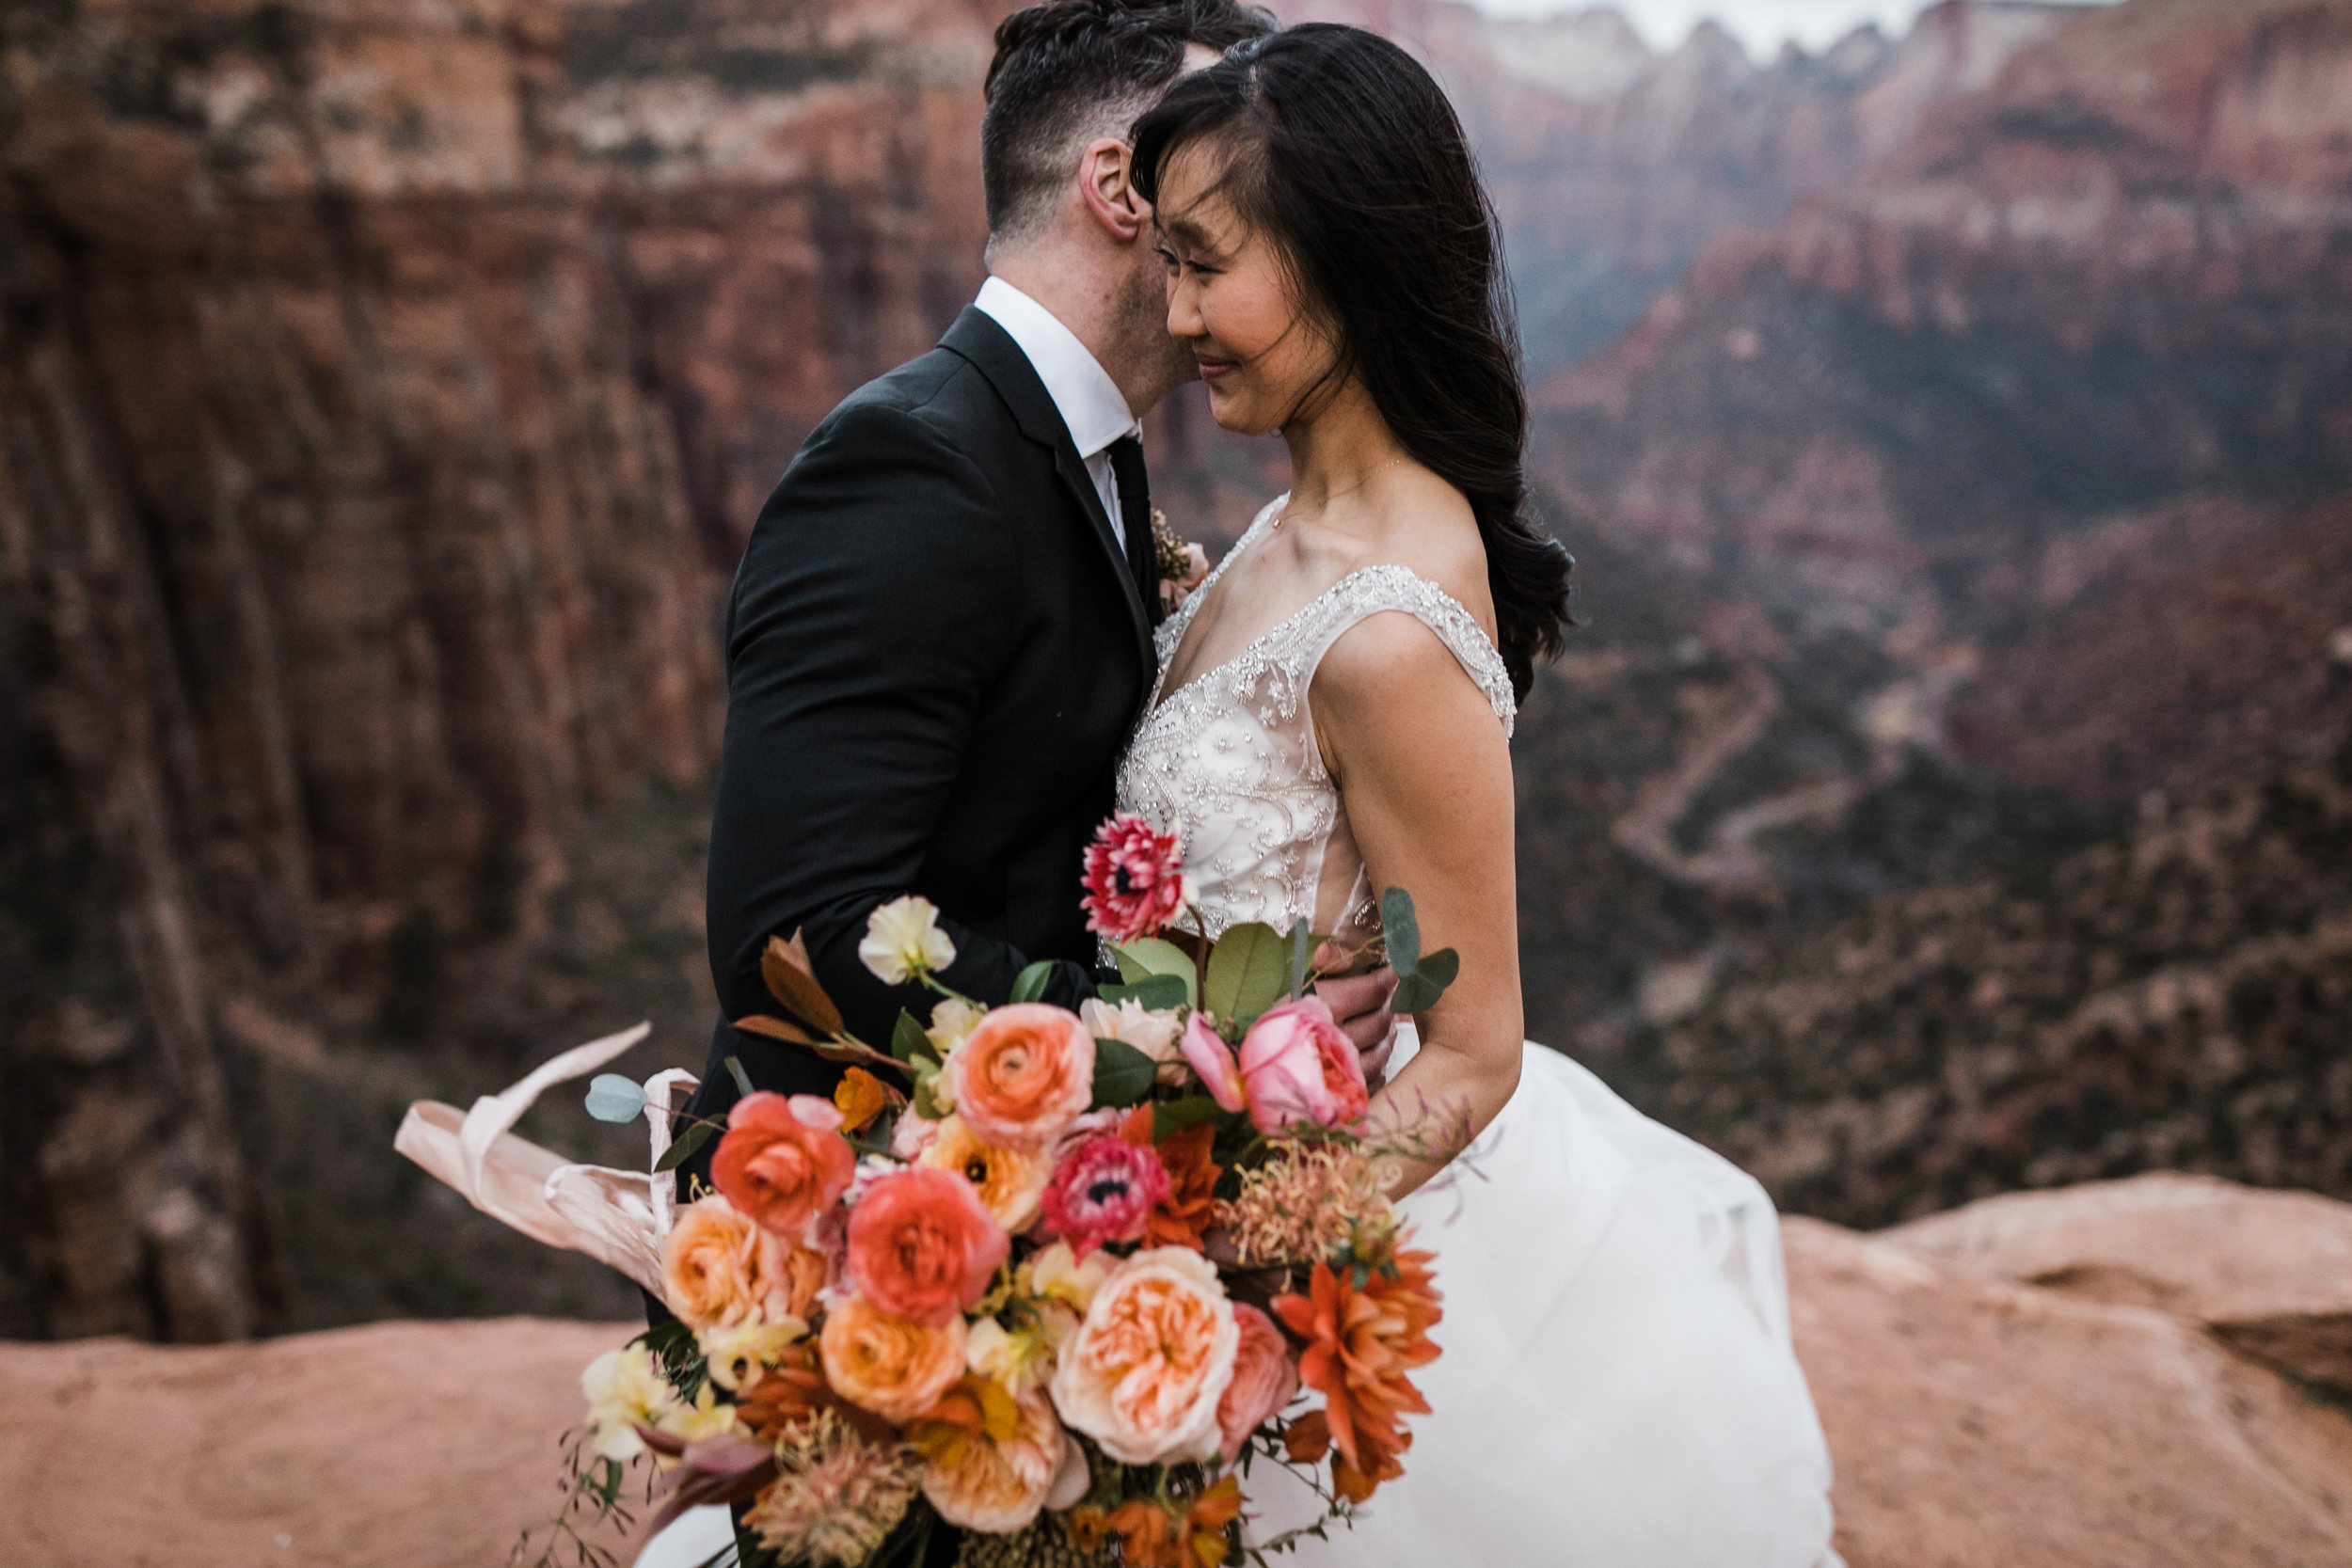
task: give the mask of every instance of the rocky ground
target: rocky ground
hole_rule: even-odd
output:
[[[1872,1236],[1798,1219],[1786,1229],[1798,1341],[1837,1459],[1838,1547],[1856,1568],[2317,1568],[2352,1558],[2352,1205],[2161,1174],[2109,1184],[2002,1197]],[[498,1561],[521,1530],[551,1511],[559,1433],[577,1414],[576,1370],[627,1331],[619,1325],[514,1319],[467,1323],[390,1323],[244,1345],[164,1350],[118,1340],[0,1347],[0,1403],[18,1416],[0,1436],[0,1471],[16,1504],[0,1520],[0,1560],[74,1568],[278,1564],[472,1568]]]

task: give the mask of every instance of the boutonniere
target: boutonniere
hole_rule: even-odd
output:
[[[1164,512],[1155,507],[1150,515],[1160,582],[1160,594],[1164,611],[1173,611],[1205,578],[1209,567],[1205,551],[1200,545],[1184,541],[1174,532]]]

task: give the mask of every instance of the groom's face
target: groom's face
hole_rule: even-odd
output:
[[[1169,390],[1199,376],[1192,347],[1168,333],[1168,279],[1158,257],[1150,206],[1136,198],[1145,219],[1118,295],[1117,313],[1131,363],[1149,368],[1156,382]],[[1217,63],[1220,54],[1203,44],[1189,43],[1178,79]]]

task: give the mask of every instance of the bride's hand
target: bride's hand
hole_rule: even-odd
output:
[[[1389,1006],[1397,983],[1393,971],[1386,966],[1358,974],[1329,976],[1317,981],[1316,993],[1328,1006],[1343,1031],[1349,1037],[1360,1053],[1367,1085],[1376,1088],[1382,1080],[1396,1038],[1396,1022]],[[1345,953],[1327,942],[1312,958],[1316,967],[1345,962]]]

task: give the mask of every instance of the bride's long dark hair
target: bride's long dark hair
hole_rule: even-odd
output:
[[[1217,65],[1181,79],[1135,127],[1135,182],[1154,204],[1168,159],[1183,146],[1215,136],[1230,155],[1222,189],[1242,217],[1273,241],[1306,298],[1338,331],[1338,374],[1358,374],[1391,430],[1411,455],[1469,499],[1484,543],[1502,653],[1519,698],[1527,696],[1536,659],[1557,656],[1567,617],[1569,555],[1529,523],[1523,460],[1528,409],[1514,341],[1508,283],[1500,262],[1497,223],[1456,115],[1432,77],[1404,51],[1377,35],[1344,25],[1311,23],[1234,46]]]

